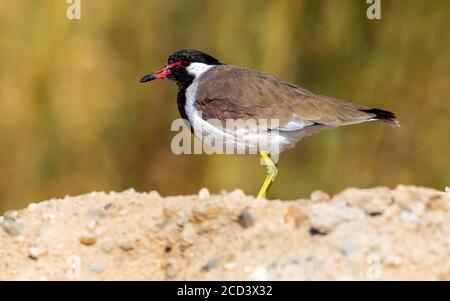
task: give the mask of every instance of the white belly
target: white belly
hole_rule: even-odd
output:
[[[257,154],[261,151],[272,154],[278,153],[285,149],[289,143],[288,139],[276,131],[268,132],[264,130],[259,130],[258,125],[259,120],[253,121],[256,126],[246,126],[236,127],[228,125],[236,125],[235,120],[230,120],[222,124],[217,120],[211,120],[207,121],[203,119],[201,113],[194,106],[198,84],[198,78],[196,78],[186,90],[186,101],[185,110],[188,117],[195,136],[206,144],[213,145],[215,152],[219,153],[242,154]]]

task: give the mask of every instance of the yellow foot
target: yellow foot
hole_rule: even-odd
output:
[[[267,174],[265,179],[261,187],[257,196],[257,199],[265,198],[266,194],[270,187],[272,183],[273,183],[278,172],[278,169],[269,157],[267,153],[261,152],[260,151],[260,156],[264,161],[267,167]]]

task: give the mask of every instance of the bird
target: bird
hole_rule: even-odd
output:
[[[199,50],[191,49],[184,49],[173,52],[168,58],[166,65],[159,70],[147,75],[140,79],[141,84],[157,79],[165,79],[176,83],[178,87],[177,102],[179,113],[196,137],[204,141],[209,134],[215,137],[225,137],[225,145],[228,149],[242,153],[259,154],[261,161],[267,168],[266,177],[257,195],[257,199],[266,198],[267,192],[278,174],[275,157],[286,149],[294,147],[296,143],[305,137],[326,129],[333,129],[341,126],[376,121],[384,122],[397,128],[401,125],[393,112],[360,105],[316,94],[287,81],[278,78],[269,74],[221,62],[213,56]],[[232,129],[223,126],[223,122],[234,121],[270,120],[275,122],[258,123],[258,131],[251,130],[242,123],[236,123]]]

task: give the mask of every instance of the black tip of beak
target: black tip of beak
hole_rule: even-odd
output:
[[[147,75],[140,79],[140,82],[143,83],[151,81],[157,78],[152,74],[148,74],[150,75]]]

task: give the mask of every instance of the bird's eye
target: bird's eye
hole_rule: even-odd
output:
[[[191,63],[192,62],[186,61],[180,61],[180,65],[184,67],[188,67]]]

